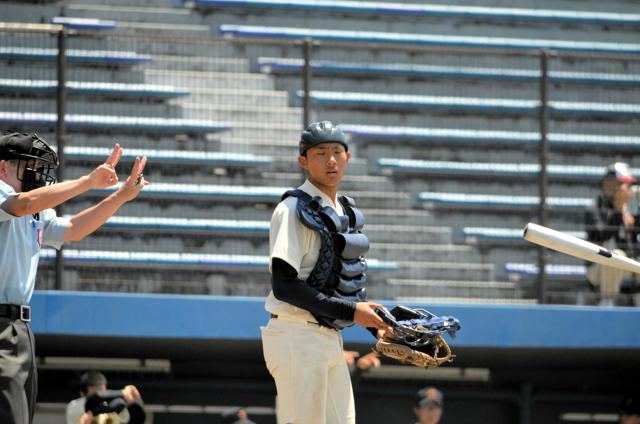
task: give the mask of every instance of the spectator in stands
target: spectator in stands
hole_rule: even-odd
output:
[[[378,368],[381,366],[381,362],[376,352],[371,352],[361,357],[359,352],[355,351],[343,351],[343,355],[347,363],[351,377],[352,386],[355,388],[362,378],[362,375],[373,368]]]
[[[1,352],[0,361],[0,424],[27,424],[32,423],[37,391],[37,376],[35,363],[33,334],[29,326],[31,311],[28,305],[33,292],[40,250],[43,245],[59,249],[64,242],[79,241],[96,230],[126,202],[134,199],[147,183],[141,175],[147,159],[136,159],[129,178],[115,192],[99,203],[78,213],[69,219],[57,217],[53,208],[90,190],[113,186],[118,180],[115,168],[122,154],[122,148],[116,144],[110,157],[89,174],[76,179],[55,184],[53,173],[59,164],[57,155],[47,142],[35,134],[10,133],[0,137],[0,247],[0,335]]]
[[[418,420],[416,424],[435,424],[439,423],[443,412],[443,397],[442,392],[434,387],[428,387],[419,390],[416,394],[416,400],[414,410],[417,420]]]
[[[640,424],[640,393],[636,393],[633,395],[628,395],[624,397],[619,407],[619,424]]]
[[[105,376],[97,371],[90,371],[83,374],[80,379],[80,397],[70,402],[66,409],[66,418],[67,424],[143,424],[146,419],[146,414],[140,394],[137,388],[132,385],[127,385],[121,390],[107,390],[107,381]]]
[[[255,424],[253,421],[249,420],[248,415],[246,411],[243,407],[233,407],[223,413],[221,417],[221,424]]]
[[[585,215],[585,223],[588,240],[623,255],[634,258],[638,257],[638,229],[636,225],[636,219],[629,210],[629,203],[632,194],[630,185],[638,180],[631,174],[628,164],[621,162],[617,162],[609,166],[601,182],[601,192],[596,199],[594,207],[588,210]],[[624,281],[634,277],[629,272],[598,264],[588,263],[587,279],[594,285],[599,287],[601,298],[600,304],[604,306],[613,306],[621,285]]]

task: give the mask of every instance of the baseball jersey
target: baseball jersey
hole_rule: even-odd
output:
[[[293,267],[298,273],[298,278],[306,280],[317,262],[321,245],[321,238],[317,232],[306,227],[298,219],[296,211],[297,198],[290,196],[278,204],[273,213],[270,225],[270,264],[274,257],[283,260]],[[312,314],[308,311],[277,299],[271,291],[267,297],[264,309],[273,314],[309,321],[316,322]],[[318,196],[321,200],[321,206],[330,206],[340,215],[346,214],[337,199],[332,199],[316,187],[308,179],[299,188],[313,197]]]
[[[48,209],[39,213],[39,221],[31,215],[19,217],[14,216],[4,210],[1,206],[8,197],[17,195],[14,189],[4,182],[0,180],[0,304],[12,304],[17,305],[28,304],[33,293],[41,246],[48,246],[58,249],[62,246],[64,234],[69,224],[68,219],[58,218],[54,209]]]

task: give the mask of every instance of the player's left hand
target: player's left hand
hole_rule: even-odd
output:
[[[144,187],[150,184],[144,177],[143,172],[148,158],[146,156],[142,158],[137,157],[131,170],[130,174],[122,186],[118,189],[117,194],[123,198],[125,202],[132,200],[139,194],[143,187]]]

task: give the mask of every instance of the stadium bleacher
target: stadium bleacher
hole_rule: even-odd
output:
[[[311,99],[315,118],[339,121],[352,140],[354,156],[343,185],[372,217],[367,229],[375,238],[372,255],[399,263],[393,279],[450,282],[454,289],[440,297],[454,296],[458,286],[462,297],[480,299],[483,282],[490,298],[490,285],[509,282],[505,264],[535,262],[535,256],[520,247],[510,252],[500,247],[517,241],[517,227],[533,216],[538,200],[535,182],[539,167],[533,153],[540,137],[537,130],[539,63],[531,51],[543,48],[564,52],[606,52],[631,56],[640,50],[632,34],[640,19],[628,9],[582,10],[565,1],[556,7],[443,4],[324,1],[315,2],[267,0],[174,2],[118,1],[107,6],[91,0],[66,3],[63,11],[45,7],[37,20],[79,30],[66,54],[69,62],[67,127],[72,137],[65,150],[71,175],[79,175],[110,152],[113,133],[125,147],[125,163],[136,156],[148,155],[152,183],[137,202],[127,206],[91,240],[77,248],[102,251],[120,237],[148,252],[167,253],[178,246],[195,255],[258,253],[264,248],[269,210],[285,189],[299,184],[301,176],[291,154],[302,120],[300,89],[303,63],[294,44],[277,44],[287,40],[340,41],[313,51]],[[640,79],[624,65],[581,67],[578,62],[559,60],[549,70],[549,80],[560,93],[549,98],[552,123],[547,138],[556,157],[548,169],[552,186],[548,198],[552,223],[567,224],[593,204],[594,189],[606,164],[640,147],[638,136],[629,131],[640,113],[636,102]],[[39,62],[56,60],[57,48],[15,38],[0,51],[0,64],[7,72],[1,83],[0,123],[49,132],[57,123],[52,101],[56,77]],[[374,291],[394,297],[416,295],[437,285],[384,286],[374,279]],[[34,9],[24,6],[13,8],[8,18],[30,17]],[[182,38],[196,33],[210,38],[209,32],[224,35],[215,41]],[[89,192],[89,200],[112,193],[113,188]],[[23,73],[11,64],[28,61],[34,66]],[[475,287],[472,295],[462,289],[467,283]],[[500,47],[511,49],[509,54],[495,54]],[[299,17],[312,11],[301,28]],[[460,47],[476,51],[457,55]],[[158,37],[145,37],[149,31],[157,31]],[[523,293],[511,289],[514,300]],[[175,230],[176,240],[165,237]]]
[[[126,148],[117,172],[123,182],[135,157],[149,158],[144,174],[151,183],[136,201],[126,203],[95,235],[64,247],[62,290],[35,293],[33,322],[40,352],[42,378],[39,413],[53,400],[58,419],[64,414],[62,379],[70,374],[55,368],[56,355],[68,352],[80,356],[141,356],[130,370],[108,370],[120,378],[138,377],[155,422],[217,421],[226,404],[246,399],[252,411],[266,411],[254,421],[275,424],[272,381],[264,369],[257,328],[267,319],[263,298],[269,291],[268,229],[272,209],[286,189],[299,185],[303,177],[295,158],[303,117],[303,39],[310,42],[311,120],[333,120],[349,134],[352,157],[341,188],[356,199],[366,218],[365,231],[370,238],[368,294],[386,305],[406,304],[463,317],[463,332],[452,344],[458,357],[452,366],[423,373],[387,363],[358,386],[359,422],[410,422],[412,409],[385,415],[388,396],[409,399],[418,380],[436,381],[447,395],[447,421],[468,422],[478,418],[471,402],[485,405],[487,422],[565,421],[567,411],[585,410],[580,422],[613,421],[622,383],[634,388],[638,358],[632,308],[596,308],[600,295],[587,281],[584,261],[548,251],[545,272],[546,302],[575,306],[538,305],[538,250],[521,238],[525,223],[538,221],[541,49],[548,50],[548,148],[547,226],[584,238],[583,212],[593,206],[602,173],[609,163],[622,160],[639,170],[640,71],[637,2],[584,0],[372,1],[336,0],[45,0],[4,2],[0,31],[0,125],[6,130],[35,131],[54,144],[64,144],[65,180],[85,175],[105,160],[116,141]],[[56,33],[61,27],[67,28],[65,136],[57,137],[56,129]],[[55,288],[55,251],[43,249],[37,289]],[[86,193],[64,206],[68,217],[113,193],[118,186]],[[370,335],[347,329],[344,347],[369,350]],[[146,366],[165,354],[171,366],[165,377],[147,373]],[[640,305],[640,296],[623,294],[619,305]],[[487,375],[483,382],[470,380],[477,372]],[[85,366],[74,358],[67,367]]]
[[[640,44],[630,43],[586,42],[559,40],[515,38],[482,37],[455,35],[410,34],[369,31],[356,31],[259,26],[245,25],[220,25],[219,33],[224,36],[264,38],[275,38],[301,40],[307,39],[338,42],[383,43],[402,45],[444,46],[455,47],[470,47],[490,49],[504,48],[524,50],[543,49],[550,49],[559,51],[578,52],[630,54],[640,53]]]

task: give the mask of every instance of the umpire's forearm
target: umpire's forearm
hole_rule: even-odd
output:
[[[91,182],[87,175],[77,179],[63,182],[25,192],[20,193],[16,196],[10,197],[2,203],[2,208],[7,212],[15,216],[22,216],[34,214],[50,208],[54,208],[62,203],[91,189]]]
[[[107,221],[110,217],[114,215],[117,211],[126,201],[119,192],[115,192],[97,204],[78,213],[71,218],[69,226],[65,232],[64,237],[64,242],[70,242],[82,240],[82,239],[95,231]]]

